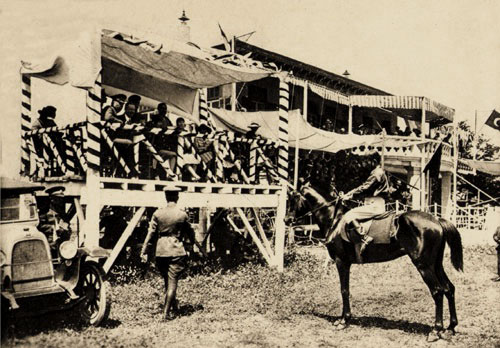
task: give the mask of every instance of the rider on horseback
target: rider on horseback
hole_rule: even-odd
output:
[[[341,199],[346,200],[352,199],[354,195],[363,194],[365,205],[349,210],[344,216],[344,226],[351,224],[362,237],[362,244],[360,250],[360,254],[362,254],[368,244],[373,241],[373,238],[367,235],[368,231],[364,231],[360,224],[360,220],[367,220],[384,212],[385,210],[385,199],[389,191],[389,184],[387,176],[381,165],[381,156],[376,152],[373,158],[373,164],[375,167],[368,178],[363,184],[341,196]]]

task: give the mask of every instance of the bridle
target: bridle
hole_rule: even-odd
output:
[[[310,211],[298,217],[294,217],[292,221],[297,221],[306,217],[310,216],[317,211],[318,211],[326,207],[329,207],[333,205],[337,205],[338,201],[340,200],[340,196],[339,193],[335,187],[333,187],[333,191],[334,190],[336,194],[336,198],[332,200],[326,202],[314,208],[312,208],[312,206]],[[299,195],[301,199],[305,201],[310,207],[311,205],[309,202],[299,190],[292,189],[294,193]]]

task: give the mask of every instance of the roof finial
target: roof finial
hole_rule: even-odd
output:
[[[187,16],[186,17],[185,11],[183,8],[182,15],[182,16],[178,18],[183,24],[190,20]]]
[[[347,68],[343,74],[343,75],[345,78],[349,78],[350,74],[351,75],[348,71]]]

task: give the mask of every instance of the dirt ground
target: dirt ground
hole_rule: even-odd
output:
[[[406,257],[389,263],[353,266],[351,280],[351,297],[354,319],[352,325],[343,331],[336,331],[332,323],[340,313],[341,303],[337,271],[331,263],[324,269],[324,251],[320,248],[304,249],[288,257],[285,274],[279,274],[265,266],[248,264],[231,273],[190,277],[181,282],[179,298],[184,315],[173,321],[161,322],[161,309],[159,305],[163,291],[163,285],[158,276],[151,272],[145,279],[128,284],[114,284],[112,288],[113,304],[110,317],[103,328],[84,327],[72,320],[70,313],[52,314],[36,318],[19,320],[6,346],[27,347],[297,347],[500,347],[500,283],[490,281],[496,270],[496,254],[491,246],[467,246],[464,251],[465,273],[453,271],[447,253],[445,257],[445,269],[456,288],[456,297],[459,320],[458,333],[448,341],[425,342],[434,319],[434,304],[428,290],[414,267]],[[447,325],[448,311],[445,305],[445,319]]]

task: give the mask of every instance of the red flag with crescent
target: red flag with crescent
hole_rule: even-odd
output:
[[[500,130],[500,113],[495,110],[493,110],[493,111],[486,121],[485,124],[495,129]]]

